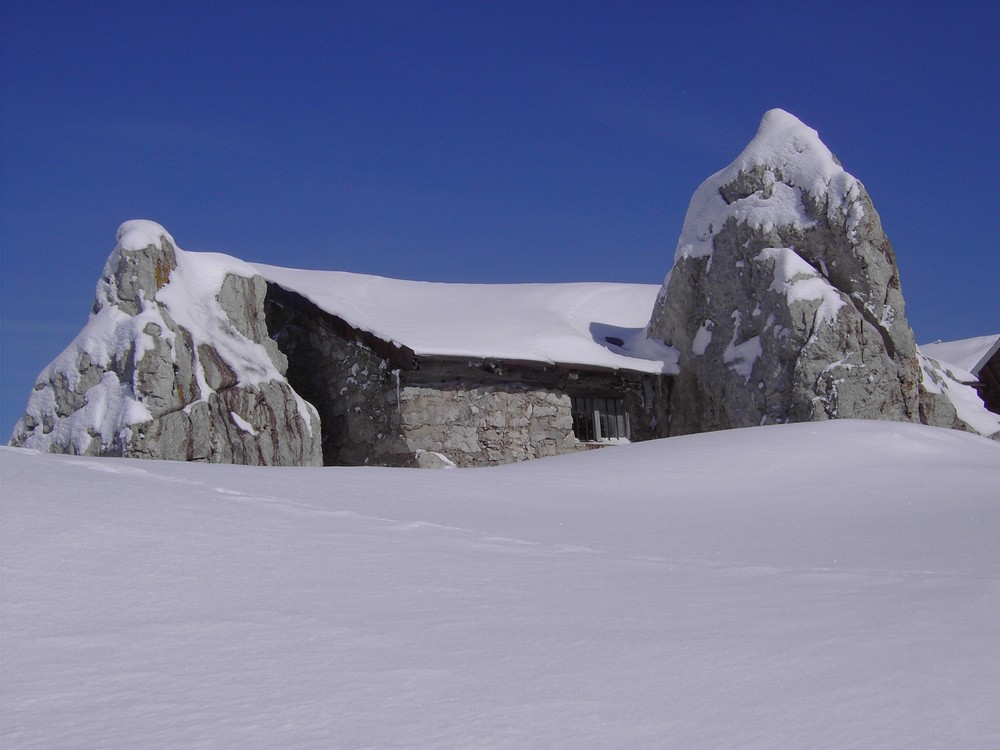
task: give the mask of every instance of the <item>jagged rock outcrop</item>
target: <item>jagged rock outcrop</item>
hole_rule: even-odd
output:
[[[764,424],[843,418],[885,419],[955,426],[955,413],[938,395],[921,389],[922,374],[912,332],[909,326],[893,249],[864,185],[845,171],[812,129],[782,110],[767,112],[754,139],[733,163],[705,181],[693,195],[675,254],[675,260],[653,312],[646,334],[679,350],[680,373],[672,393],[670,435]]]
[[[90,320],[71,345],[40,374],[23,417],[16,425],[10,444],[52,452],[264,465],[321,465],[320,426],[316,410],[296,394],[284,377],[288,362],[268,335],[264,314],[265,281],[244,263],[224,255],[184,253],[160,225],[146,221],[130,221],[120,226],[117,245],[105,265]]]

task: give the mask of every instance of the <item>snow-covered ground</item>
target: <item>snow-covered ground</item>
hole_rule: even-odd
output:
[[[696,435],[490,469],[435,471],[351,468],[283,469],[81,458],[2,448],[2,744],[4,748],[975,748],[1000,748],[1000,443],[962,433],[901,423],[839,421]]]

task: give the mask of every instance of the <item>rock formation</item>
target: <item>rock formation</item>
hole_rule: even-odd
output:
[[[288,362],[268,335],[263,306],[267,283],[244,263],[224,255],[184,253],[160,225],[146,221],[130,221],[120,226],[117,245],[105,265],[90,320],[71,345],[40,374],[23,417],[16,426],[10,444],[52,452],[264,465],[321,465],[319,418],[314,408],[292,391],[284,376]]]
[[[389,364],[400,344],[361,330],[272,281],[271,289],[253,267],[226,255],[184,252],[158,223],[134,221],[123,224],[102,276],[90,320],[71,345],[41,373],[10,444],[44,451],[265,465],[320,465],[323,461],[319,414],[287,382],[288,360],[268,333],[268,319],[283,349],[294,361],[290,372],[297,387],[323,409],[327,462],[441,466],[443,451],[457,465],[488,465],[577,449],[570,395],[583,392],[579,373],[539,372],[528,367],[517,378],[469,361],[461,371],[451,355],[418,363],[412,349],[405,363]],[[894,253],[865,187],[845,170],[812,130],[784,111],[773,110],[765,114],[756,136],[733,163],[705,181],[693,195],[670,270],[655,304],[643,342],[664,357],[662,374],[633,383],[611,372],[588,377],[589,387],[632,398],[633,439],[778,423],[844,418],[908,421],[967,430],[1000,439],[1000,420],[984,408],[973,390],[943,364],[919,355],[907,319]],[[419,372],[419,377],[400,379],[403,371]]]
[[[921,389],[922,374],[912,332],[908,324],[894,252],[864,185],[845,171],[812,129],[782,110],[767,112],[754,139],[733,163],[705,181],[693,195],[675,254],[675,260],[654,309],[646,334],[679,350],[680,372],[670,400],[671,435],[765,424],[843,418],[883,419],[960,426],[942,396]]]

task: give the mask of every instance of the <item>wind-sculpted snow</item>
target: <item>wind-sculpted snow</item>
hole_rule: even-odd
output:
[[[492,469],[454,470],[262,468],[47,455],[23,449],[0,448],[3,676],[0,728],[3,747],[478,748],[848,748],[989,750],[999,745],[1000,623],[1000,444],[968,434],[904,423],[843,420],[720,432],[619,447]]]

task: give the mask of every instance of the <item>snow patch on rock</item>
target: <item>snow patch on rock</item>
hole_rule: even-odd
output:
[[[714,325],[711,320],[706,320],[696,333],[691,346],[692,353],[697,356],[703,355],[708,346],[711,342],[712,338],[712,329]]]
[[[836,320],[837,313],[846,303],[839,292],[807,262],[791,248],[766,248],[752,260],[759,262],[769,260],[774,263],[774,278],[767,290],[784,294],[789,303],[801,301],[820,301],[820,306],[816,314],[816,322],[830,324]]]

